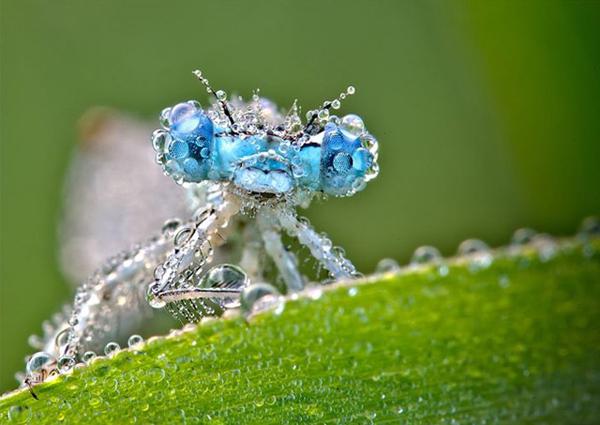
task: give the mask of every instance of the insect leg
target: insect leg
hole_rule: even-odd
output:
[[[239,264],[241,268],[245,271],[252,282],[260,282],[264,280],[263,271],[264,263],[264,250],[263,243],[260,232],[254,222],[247,222],[242,233],[243,243],[242,252]]]
[[[270,209],[262,208],[257,213],[256,219],[264,242],[265,250],[273,260],[281,275],[287,287],[288,292],[296,292],[302,290],[304,286],[304,281],[298,269],[295,256],[284,247],[277,225],[277,219],[275,215]]]
[[[206,315],[219,314],[219,308],[228,305],[230,299],[237,298],[238,291],[228,291],[240,284],[240,280],[245,281],[247,276],[239,277],[239,273],[228,273],[232,270],[222,267],[223,275],[222,280],[216,270],[212,273],[215,277],[208,287],[203,287],[206,283],[206,276],[210,276],[212,272],[206,273],[206,266],[212,263],[214,248],[224,242],[221,232],[238,212],[240,205],[236,196],[227,192],[224,187],[216,186],[214,190],[207,198],[208,203],[197,212],[194,220],[181,227],[175,236],[174,241],[175,246],[165,262],[156,268],[154,280],[149,288],[148,294],[151,305],[157,308],[164,307],[176,318],[183,322],[196,322]]]
[[[345,258],[343,250],[333,246],[331,241],[324,235],[318,234],[312,227],[306,219],[300,218],[291,210],[283,208],[277,210],[276,217],[283,228],[292,236],[297,238],[299,242],[307,247],[311,253],[329,272],[334,279],[352,278],[360,275],[351,261]]]

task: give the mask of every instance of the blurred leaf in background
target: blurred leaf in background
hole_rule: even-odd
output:
[[[344,112],[358,112],[381,143],[381,176],[364,191],[351,199],[332,199],[308,210],[307,216],[346,250],[363,271],[369,272],[379,258],[386,256],[406,260],[417,245],[434,244],[450,255],[461,240],[475,235],[495,246],[506,242],[514,228],[525,225],[556,234],[572,233],[583,216],[600,212],[600,78],[600,1],[555,1],[451,2],[441,1],[303,1],[128,1],[83,2],[72,0],[0,0],[1,287],[0,322],[0,391],[15,386],[11,375],[23,366],[27,338],[70,295],[56,262],[56,225],[61,213],[61,187],[75,142],[77,120],[90,106],[101,105],[114,107],[153,121],[164,106],[194,97],[206,102],[206,96],[189,72],[201,67],[214,85],[248,97],[255,88],[285,107],[296,98],[307,109],[333,96],[350,83],[357,87],[357,95],[345,103]]]

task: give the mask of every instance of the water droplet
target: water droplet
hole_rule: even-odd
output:
[[[160,153],[164,153],[165,146],[167,146],[170,141],[170,137],[169,133],[164,130],[160,129],[154,131],[151,138],[152,145],[155,151]]]
[[[473,272],[489,267],[493,261],[493,257],[489,247],[485,242],[477,239],[467,239],[460,244],[458,250],[459,255],[468,257],[468,266],[470,271]]]
[[[30,421],[32,415],[31,410],[28,406],[21,406],[17,405],[15,406],[11,406],[8,411],[8,417],[13,423],[22,424],[26,423]]]
[[[586,217],[582,222],[580,226],[578,235],[583,238],[598,237],[600,236],[600,218],[595,216]]]
[[[266,283],[257,283],[248,286],[242,291],[241,296],[241,308],[243,313],[247,314],[252,312],[257,301],[262,298],[266,296],[273,296],[280,295],[276,288]]]
[[[140,344],[143,342],[143,339],[140,335],[134,334],[128,338],[128,347],[130,347],[130,348]]]
[[[516,245],[523,245],[531,242],[531,241],[537,232],[530,228],[520,228],[515,231],[511,240],[511,244]]]
[[[285,301],[283,297],[279,295],[265,295],[256,301],[253,305],[251,312],[251,314],[255,314],[267,311],[272,311],[276,315],[280,315],[284,311],[285,307]]]
[[[170,125],[169,118],[171,110],[171,108],[169,107],[162,110],[159,119],[160,124],[166,129],[168,129]]]
[[[45,352],[37,352],[31,356],[27,363],[26,367],[26,371],[28,375],[33,375],[45,372],[49,368],[53,368],[57,360],[51,355]]]
[[[86,351],[82,356],[82,361],[88,364],[95,358],[97,357],[96,353],[93,351]]]
[[[147,294],[147,301],[152,308],[158,309],[163,308],[166,304],[166,302],[160,298],[154,293],[153,288],[151,285],[148,289]]]
[[[317,300],[321,298],[323,294],[323,289],[319,286],[314,286],[307,288],[306,293],[309,298],[313,300]]]
[[[74,357],[70,356],[63,356],[61,357],[60,357],[57,364],[58,368],[61,373],[65,373],[69,371],[75,366],[76,362]]]
[[[331,104],[333,109],[339,109],[341,105],[340,101],[338,99],[334,99],[336,100],[333,100]]]
[[[217,90],[216,93],[217,98],[221,101],[225,101],[227,97],[227,96],[226,92],[222,90]]]
[[[118,343],[114,342],[110,342],[108,343],[107,343],[104,349],[104,352],[106,356],[112,356],[116,354],[120,349],[120,347]]]
[[[414,253],[411,260],[411,265],[416,265],[429,263],[434,262],[439,262],[442,258],[442,257],[438,249],[432,246],[422,246],[417,248]]]
[[[395,273],[401,270],[400,266],[396,260],[389,258],[385,258],[381,260],[380,260],[377,265],[375,271],[377,273]]]
[[[357,295],[358,293],[358,288],[354,287],[352,287],[348,289],[348,295],[351,297],[353,297]]]
[[[237,266],[230,264],[221,264],[210,269],[203,278],[200,283],[200,288],[219,288],[237,290],[241,291],[248,283],[248,278],[244,270]],[[239,306],[239,297],[232,293],[231,297],[218,298],[213,300],[216,305],[226,308],[234,308]]]
[[[532,239],[532,243],[538,252],[538,256],[541,261],[544,262],[548,261],[554,257],[558,251],[558,246],[556,242],[553,237],[547,234],[538,234]]]
[[[165,375],[165,371],[164,369],[155,367],[148,370],[148,372],[147,376],[149,380],[156,383],[160,382],[164,379]]]
[[[346,92],[349,95],[351,95],[355,93],[355,87],[353,86],[348,86]]]
[[[354,114],[350,114],[343,117],[341,123],[340,127],[345,131],[353,135],[358,137],[364,132],[365,128],[363,120],[358,116]]]

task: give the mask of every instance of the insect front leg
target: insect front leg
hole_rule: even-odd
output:
[[[342,249],[333,246],[331,241],[327,237],[316,232],[309,223],[307,219],[302,218],[298,218],[294,211],[286,208],[281,208],[276,211],[276,217],[282,227],[287,231],[289,235],[297,238],[299,242],[307,247],[310,251],[313,257],[321,263],[334,279],[354,278],[360,276],[352,262],[346,258]]]
[[[176,318],[183,322],[196,322],[206,315],[217,315],[237,301],[242,288],[247,284],[247,275],[237,267],[225,264],[214,267],[207,271],[207,267],[213,262],[214,249],[224,241],[222,233],[239,210],[239,200],[233,195],[228,193],[223,189],[216,189],[208,198],[209,203],[197,212],[195,219],[183,226],[177,231],[174,241],[175,247],[165,262],[156,269],[155,278],[148,291],[150,305],[156,308],[164,307]]]

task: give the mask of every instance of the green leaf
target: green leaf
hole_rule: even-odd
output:
[[[373,276],[363,283],[341,284],[286,303],[283,312],[260,314],[247,323],[241,318],[212,321],[165,338],[152,339],[136,352],[127,350],[35,388],[39,400],[33,399],[25,389],[0,399],[0,419],[29,421],[36,424],[89,423],[347,423],[596,423],[600,414],[600,243],[568,240],[541,248],[506,249],[494,254],[492,265],[465,259],[452,260],[447,270],[435,265],[404,269],[396,275]]]

